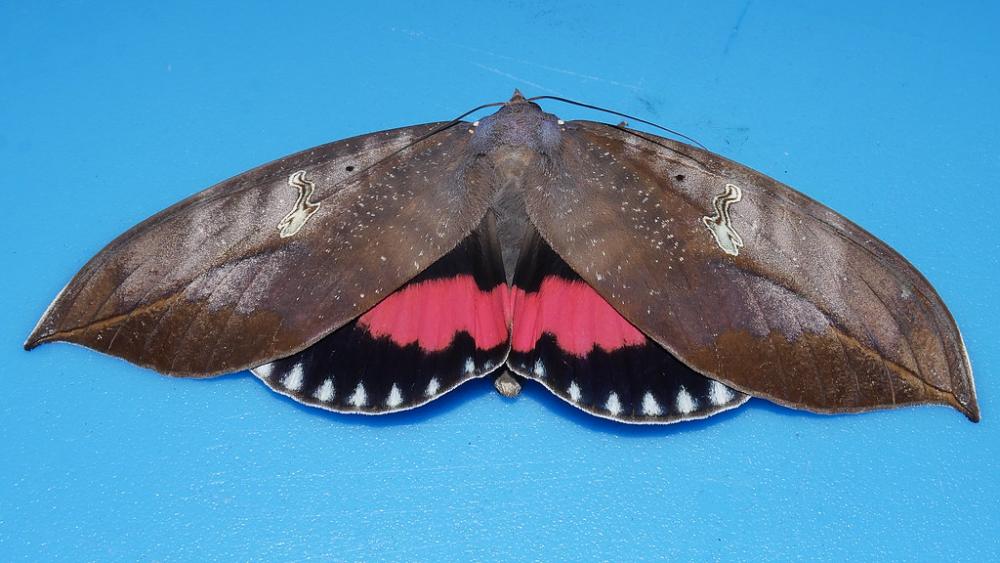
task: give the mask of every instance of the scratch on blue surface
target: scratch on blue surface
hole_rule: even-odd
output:
[[[747,0],[744,5],[742,10],[728,36],[723,51],[724,56],[728,55],[747,14],[750,6],[752,4],[752,0]]]
[[[1000,560],[1000,496],[1000,347],[994,346],[1000,301],[992,298],[1000,244],[966,227],[970,205],[993,217],[1000,209],[981,193],[1000,172],[1000,136],[997,97],[1000,75],[985,71],[1000,55],[1000,43],[989,38],[1000,3],[908,3],[905,17],[858,0],[827,4],[756,2],[730,0],[722,18],[716,2],[646,2],[637,18],[612,3],[582,3],[557,15],[574,25],[557,26],[537,12],[561,9],[554,3],[519,1],[462,5],[366,3],[348,11],[334,2],[284,8],[262,3],[156,3],[140,12],[105,3],[19,3],[0,23],[0,85],[0,202],[7,209],[33,209],[40,191],[22,188],[23,169],[46,169],[45,214],[11,214],[0,252],[8,261],[0,354],[0,560],[473,560],[804,559]],[[741,144],[748,133],[719,123],[751,127],[757,140],[738,151],[747,163],[794,179],[797,186],[896,242],[936,285],[961,325],[974,364],[985,420],[976,426],[942,407],[833,417],[800,413],[756,399],[739,411],[675,427],[626,427],[587,415],[532,383],[511,403],[496,396],[488,379],[477,380],[424,408],[385,418],[337,416],[277,396],[246,372],[209,381],[168,379],[68,344],[23,353],[19,344],[50,300],[92,253],[133,223],[217,179],[312,143],[452,115],[455,109],[493,98],[484,81],[510,81],[475,63],[581,98],[641,106],[638,95],[710,130],[727,143]],[[125,201],[130,207],[108,215],[108,201]],[[740,64],[719,64],[724,49]]]
[[[477,67],[490,72],[509,79],[532,87],[533,88],[553,94],[560,95],[556,91],[536,83],[513,75],[496,68],[484,65],[480,63],[472,63]]]
[[[634,91],[643,90],[640,85],[623,82],[577,71],[570,69],[542,64],[537,62],[463,44],[439,39],[429,36],[423,32],[411,30],[393,28],[393,30],[413,39],[419,39],[464,50],[473,53],[492,57],[540,69],[549,72],[566,75],[583,80],[602,83]]]

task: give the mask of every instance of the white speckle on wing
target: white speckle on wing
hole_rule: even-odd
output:
[[[710,388],[709,398],[714,405],[722,405],[727,403],[734,398],[734,394],[731,389],[730,389],[719,381],[713,381]]]
[[[429,397],[433,396],[437,394],[440,388],[439,382],[437,378],[431,378],[427,386],[425,391],[425,395]]]
[[[363,384],[359,382],[349,400],[348,399],[348,403],[356,407],[362,407],[366,405],[367,401],[367,394]]]
[[[303,367],[301,362],[295,364],[291,371],[283,378],[282,383],[286,389],[293,391],[297,391],[301,389],[303,382]]]
[[[335,391],[332,379],[327,378],[323,383],[314,393],[313,397],[323,402],[329,402],[334,397]]]
[[[613,415],[617,415],[621,412],[622,408],[618,395],[614,392],[611,392],[605,404],[605,409],[609,411]]]
[[[400,405],[403,401],[403,397],[401,392],[397,385],[394,383],[386,400],[386,405],[390,407],[396,407]]]
[[[697,403],[687,390],[682,386],[676,397],[676,404],[677,410],[683,414],[688,414],[694,411],[697,407]]]
[[[470,375],[475,373],[476,367],[473,358],[468,358],[465,363],[464,368],[466,374]]]
[[[540,378],[545,378],[545,368],[540,358],[534,363],[533,370],[534,375]]]
[[[580,389],[575,381],[572,381],[567,391],[570,398],[573,402],[579,402],[581,395]]]
[[[662,409],[661,407],[651,392],[647,392],[643,397],[642,404],[642,411],[645,416],[658,416],[662,414]]]

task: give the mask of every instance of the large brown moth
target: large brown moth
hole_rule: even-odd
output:
[[[956,324],[934,289],[905,259],[863,229],[786,185],[708,151],[621,125],[559,120],[516,92],[496,113],[472,123],[459,119],[363,135],[300,152],[226,180],[149,218],[113,241],[85,265],[49,307],[24,345],[28,349],[53,340],[78,343],[172,376],[203,377],[250,369],[271,388],[304,403],[332,411],[374,414],[410,409],[434,399],[472,378],[495,374],[498,391],[515,396],[522,378],[537,381],[569,403],[598,416],[634,423],[664,423],[700,418],[740,406],[751,396],[818,413],[843,413],[927,403],[951,405],[975,422],[979,416],[970,364]]]

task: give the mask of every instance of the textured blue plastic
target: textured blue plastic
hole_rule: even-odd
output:
[[[714,2],[564,4],[518,0],[495,4],[244,3],[0,3],[0,253],[0,560],[179,560],[246,559],[443,560],[836,559],[981,560],[1000,557],[998,277],[997,192],[1000,181],[1000,47],[995,30],[1000,10],[994,2]],[[369,131],[450,118],[479,103],[506,100],[515,86],[527,95],[556,94],[618,109],[683,131],[718,152],[789,183],[874,232],[908,257],[936,286],[963,330],[976,374],[983,421],[973,425],[958,413],[938,406],[833,418],[794,412],[759,401],[707,421],[662,428],[634,428],[592,419],[529,385],[521,399],[503,400],[482,380],[416,412],[383,418],[355,418],[316,412],[270,392],[246,372],[203,382],[167,378],[81,348],[56,343],[26,354],[19,346],[49,302],[84,262],[116,235],[165,206],[228,176],[302,148]],[[556,104],[545,105],[564,118],[618,119]]]

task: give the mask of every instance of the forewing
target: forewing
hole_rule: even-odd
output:
[[[332,411],[369,414],[380,414],[414,408],[439,397],[467,380],[484,376],[504,364],[509,348],[508,289],[492,222],[492,214],[488,214],[482,224],[451,251],[367,312],[298,353],[253,369],[254,373],[271,388],[300,402]]]
[[[183,201],[130,229],[95,256],[57,297],[28,340],[25,347],[56,340],[75,342],[172,375],[203,376],[240,370],[295,353],[353,319],[456,246],[475,227],[485,212],[489,180],[468,167],[465,155],[468,134],[463,127],[453,127],[420,141],[440,124],[430,124],[361,136],[307,150],[236,176]]]
[[[956,324],[933,288],[905,259],[867,232],[831,210],[772,179],[712,153],[651,135],[591,122],[570,122],[565,125],[562,148],[539,187],[529,192],[525,207],[540,233],[566,262],[633,324],[700,373],[748,393],[786,405],[821,412],[850,412],[918,403],[947,403],[974,420],[979,419],[970,366]]]

